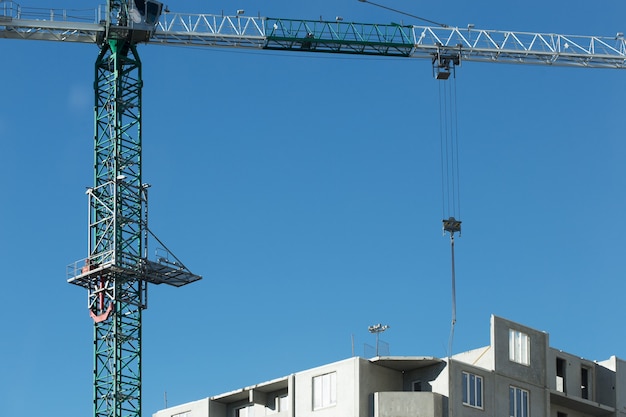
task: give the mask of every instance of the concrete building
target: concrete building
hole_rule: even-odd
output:
[[[370,359],[354,357],[227,393],[161,410],[153,417],[457,417],[574,417],[607,416],[626,417],[626,362],[615,357],[602,362],[591,361],[550,347],[548,334],[496,316],[491,316],[491,345],[442,359],[433,357],[377,357]]]

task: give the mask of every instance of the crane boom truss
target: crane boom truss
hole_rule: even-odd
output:
[[[203,14],[163,13],[155,33],[149,42],[170,45],[266,49],[311,52],[381,55],[431,59],[438,54],[454,54],[464,61],[491,62],[596,68],[626,69],[626,42],[622,34],[612,37],[569,35],[546,33],[488,30],[468,28],[360,23]],[[105,31],[102,9],[96,9],[78,17],[73,13],[55,9],[45,15],[46,19],[31,18],[25,9],[10,6],[10,2],[0,4],[0,37],[9,38],[94,43]],[[93,16],[91,23],[85,21],[86,16]]]

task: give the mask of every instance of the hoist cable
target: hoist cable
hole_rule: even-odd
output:
[[[455,253],[454,243],[455,233],[461,233],[460,211],[461,213],[460,192],[459,148],[459,130],[456,80],[454,78],[454,84],[449,86],[444,80],[439,86],[440,136],[442,201],[443,219],[443,227],[444,233],[450,233],[451,259],[451,319],[448,346],[448,355],[452,357],[455,327],[457,320],[456,288]]]
[[[454,242],[454,234],[452,231],[451,236],[451,290],[452,312],[451,327],[450,331],[448,352],[450,357],[452,355],[452,348],[454,335],[454,331],[456,322],[456,293],[455,270]]]
[[[439,103],[440,145],[442,201],[442,215],[444,219],[450,217],[460,218],[461,212],[460,183],[459,154],[459,132],[457,112],[457,104],[456,81],[453,87],[448,87],[444,81],[439,86]]]
[[[444,149],[444,133],[446,130],[444,120],[444,112],[443,108],[445,100],[442,99],[442,83],[439,83],[439,111],[440,133],[440,149],[441,171],[441,187],[442,209],[442,219],[445,219],[446,211],[446,177],[445,173],[446,161],[446,153]]]
[[[361,2],[368,3],[375,6],[391,11],[414,18],[445,28],[449,27],[447,24],[439,23],[435,21],[424,18],[405,12],[396,9],[372,2],[368,0],[358,0]]]
[[[454,145],[455,149],[454,152],[455,160],[456,182],[456,195],[455,197],[457,206],[456,209],[456,217],[461,219],[461,210],[460,187],[460,174],[459,159],[459,155],[458,112],[457,91],[456,78],[453,79],[454,97],[453,104],[454,108],[453,113],[455,134],[454,135]]]
[[[449,96],[450,92],[447,83],[444,83],[444,104],[445,118],[444,116],[445,124],[445,132],[444,136],[445,140],[445,152],[446,174],[446,186],[447,206],[448,214],[454,216],[454,208],[453,199],[451,199],[451,189],[453,197],[454,184],[453,180],[455,176],[451,175],[453,168],[453,161],[451,161],[451,152],[450,148],[452,141],[451,129],[449,129],[450,123],[450,100]]]

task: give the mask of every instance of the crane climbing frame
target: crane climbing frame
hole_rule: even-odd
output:
[[[147,307],[147,284],[165,284],[177,287],[197,281],[201,277],[192,273],[167,249],[155,260],[149,260],[147,253],[148,237],[154,237],[148,227],[147,212],[148,185],[142,179],[141,91],[143,83],[137,45],[143,43],[203,47],[215,47],[418,58],[431,59],[438,78],[447,78],[452,67],[466,61],[599,68],[626,69],[626,42],[622,33],[612,37],[582,36],[460,28],[253,17],[243,15],[183,14],[164,11],[150,30],[136,30],[129,22],[138,5],[161,4],[153,1],[110,0],[107,5],[85,13],[58,9],[30,9],[13,2],[0,0],[0,38],[97,44],[101,48],[96,61],[95,104],[95,185],[87,190],[90,212],[88,257],[72,264],[68,270],[68,281],[88,290],[88,307],[94,322],[94,417],[141,417],[141,344],[142,310]]]

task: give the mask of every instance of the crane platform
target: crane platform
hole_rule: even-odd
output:
[[[92,287],[95,278],[111,273],[123,275],[131,279],[136,279],[159,285],[166,284],[175,287],[181,287],[199,280],[203,277],[192,273],[184,266],[176,261],[171,261],[165,256],[159,256],[156,261],[145,259],[139,259],[133,263],[129,262],[121,265],[116,265],[112,262],[99,265],[91,263],[88,257],[77,261],[67,266],[67,282],[88,289]]]

